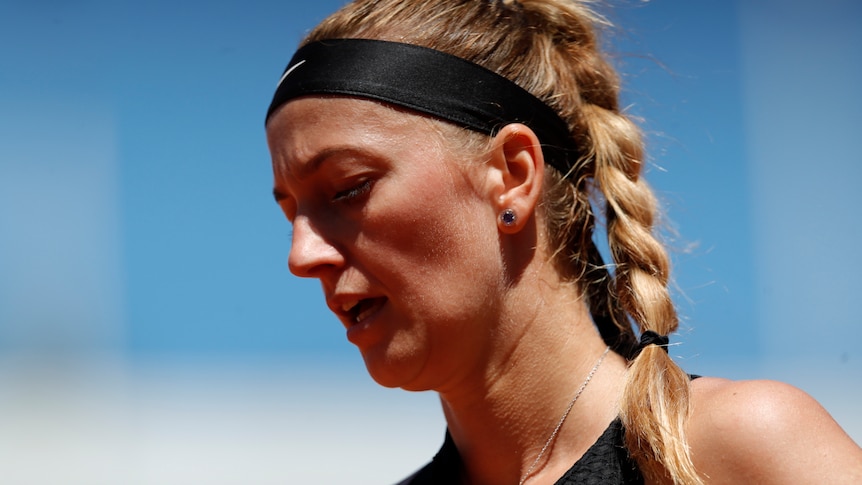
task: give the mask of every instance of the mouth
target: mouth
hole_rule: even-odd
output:
[[[342,314],[349,320],[351,324],[355,324],[360,323],[378,311],[388,300],[384,297],[379,297],[375,298],[366,298],[355,301],[346,303],[342,305],[341,310]]]

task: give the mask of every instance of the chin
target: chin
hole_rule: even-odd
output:
[[[400,388],[410,391],[421,391],[426,389],[416,385],[420,367],[417,363],[416,355],[410,353],[406,355],[391,352],[380,352],[361,350],[363,359],[370,377],[379,385],[389,388]]]

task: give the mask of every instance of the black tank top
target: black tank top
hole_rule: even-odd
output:
[[[642,485],[645,481],[635,461],[631,458],[625,446],[625,430],[618,417],[608,427],[592,446],[584,454],[554,485]],[[447,431],[444,444],[430,463],[397,485],[457,485],[460,481],[461,460],[454,442]],[[690,379],[695,380],[701,376],[690,374]]]
[[[597,440],[584,454],[562,477],[556,481],[554,485],[639,485],[644,483],[643,478],[634,460],[630,456],[624,445],[624,430],[620,420],[616,418]],[[430,463],[413,475],[397,485],[454,485],[460,483],[460,457],[448,431],[443,446]]]

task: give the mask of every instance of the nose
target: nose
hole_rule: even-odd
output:
[[[291,272],[296,276],[309,278],[318,277],[328,269],[340,267],[344,262],[343,254],[324,236],[319,228],[314,226],[307,216],[297,216],[293,222],[293,230],[292,241],[288,259],[288,265]]]

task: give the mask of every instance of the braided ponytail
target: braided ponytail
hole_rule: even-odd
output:
[[[595,180],[605,199],[608,241],[616,266],[614,277],[616,297],[622,307],[642,332],[652,331],[663,336],[674,332],[678,325],[677,315],[667,289],[670,265],[667,253],[651,232],[657,205],[652,191],[640,176],[642,168],[642,145],[637,130],[631,122],[621,115],[594,105],[583,105],[582,114],[593,142],[596,169]],[[649,344],[632,358],[621,405],[621,415],[626,431],[627,448],[651,481],[661,482],[669,478],[676,483],[702,483],[692,464],[685,436],[685,425],[689,410],[689,378],[670,358],[665,348]]]

